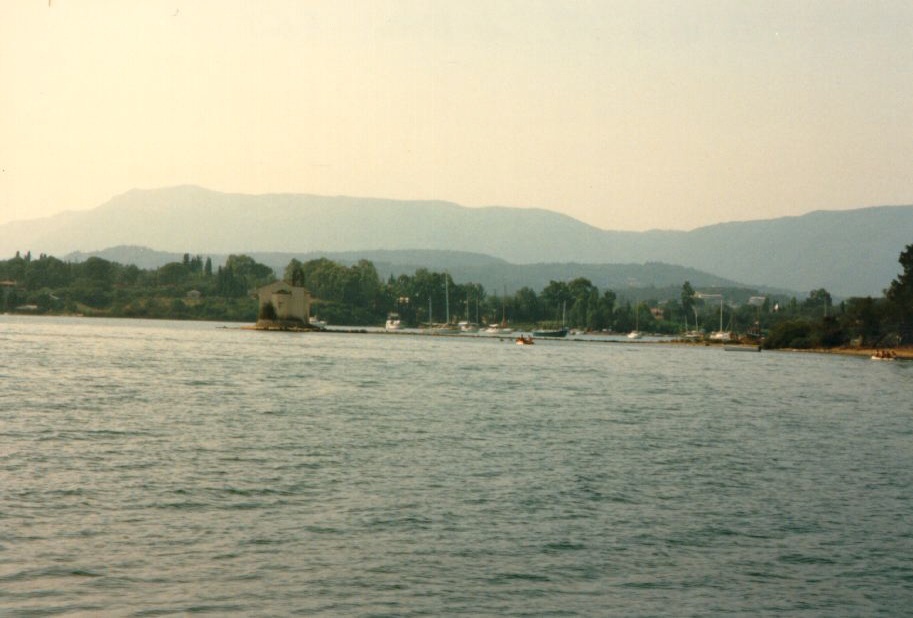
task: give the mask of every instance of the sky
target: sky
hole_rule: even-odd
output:
[[[273,0],[19,0],[0,3],[0,223],[92,208],[129,189],[192,184],[219,191],[249,193],[296,193],[452,201],[467,206],[536,207],[561,212],[598,227],[611,230],[690,229],[711,224],[889,204],[913,204],[913,3],[908,0],[661,0],[461,0],[341,1]]]

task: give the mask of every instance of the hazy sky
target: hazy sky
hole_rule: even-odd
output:
[[[562,212],[605,229],[691,228],[722,221],[766,218],[812,211],[913,202],[913,3],[909,0],[515,1],[95,0],[15,0],[0,5],[0,222],[91,208],[126,190],[184,184],[243,193],[290,192],[454,201],[467,206],[498,205],[540,207]]]

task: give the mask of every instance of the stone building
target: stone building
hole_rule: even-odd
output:
[[[283,281],[277,281],[257,289],[258,303],[258,328],[309,328],[310,296],[305,288],[292,285]]]

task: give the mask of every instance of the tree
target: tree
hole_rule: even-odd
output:
[[[160,267],[157,272],[158,282],[163,285],[177,285],[185,281],[190,274],[188,268],[189,261],[187,262],[171,262]]]
[[[559,323],[562,319],[562,315],[565,310],[567,304],[574,300],[568,283],[551,280],[548,285],[544,288],[540,296],[543,306],[542,310],[546,313],[545,318],[550,321],[553,320]],[[554,315],[548,315],[548,311],[554,311]]]
[[[900,323],[901,337],[904,342],[909,341],[913,336],[913,244],[906,246],[898,258],[903,270],[891,283],[886,293],[887,298]]]
[[[905,250],[900,254],[898,260],[903,268],[903,272],[896,277],[891,283],[886,295],[889,301],[900,306],[907,311],[913,310],[913,244],[906,246]]]
[[[802,306],[806,309],[817,313],[819,310],[823,310],[824,315],[831,313],[832,299],[830,294],[823,288],[810,291],[809,296],[804,302]]]
[[[682,287],[681,294],[681,304],[682,310],[686,317],[692,312],[695,302],[695,291],[689,281],[685,281]]]
[[[867,342],[875,342],[879,339],[882,315],[878,304],[872,297],[850,298],[845,304],[844,319],[848,329],[852,335],[860,337]]]
[[[519,290],[515,294],[511,309],[506,309],[503,303],[507,302],[506,298],[502,299],[501,313],[503,318],[512,322],[533,322],[540,319],[542,309],[540,300],[533,289],[528,287],[524,287]]]
[[[269,283],[275,276],[272,268],[263,264],[257,262],[252,258],[246,255],[230,255],[226,262],[226,268],[232,271],[234,275],[244,281],[245,284],[252,287],[263,284]]]
[[[69,264],[63,262],[57,258],[41,255],[38,260],[32,260],[26,264],[24,275],[24,282],[26,289],[35,290],[42,288],[60,288],[65,287],[69,284],[71,277]]]
[[[594,324],[594,328],[603,329],[610,329],[614,321],[615,305],[617,300],[617,296],[615,292],[607,289],[599,300],[597,319]]]
[[[94,256],[88,258],[81,266],[80,270],[82,277],[91,281],[96,284],[108,288],[112,283],[112,276],[115,265],[111,262]]]
[[[303,264],[297,259],[293,258],[285,268],[283,280],[294,286],[304,286],[304,277]]]
[[[577,327],[592,327],[592,321],[590,317],[591,312],[595,312],[595,303],[590,302],[591,297],[595,291],[598,300],[598,291],[591,281],[585,278],[580,277],[573,280],[567,284],[568,302],[568,308],[567,315],[570,325]]]

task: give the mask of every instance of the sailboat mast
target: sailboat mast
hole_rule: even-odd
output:
[[[502,319],[500,324],[502,328],[506,327],[507,323],[506,322],[506,297],[507,299],[506,290],[506,284],[503,288],[502,305]]]

